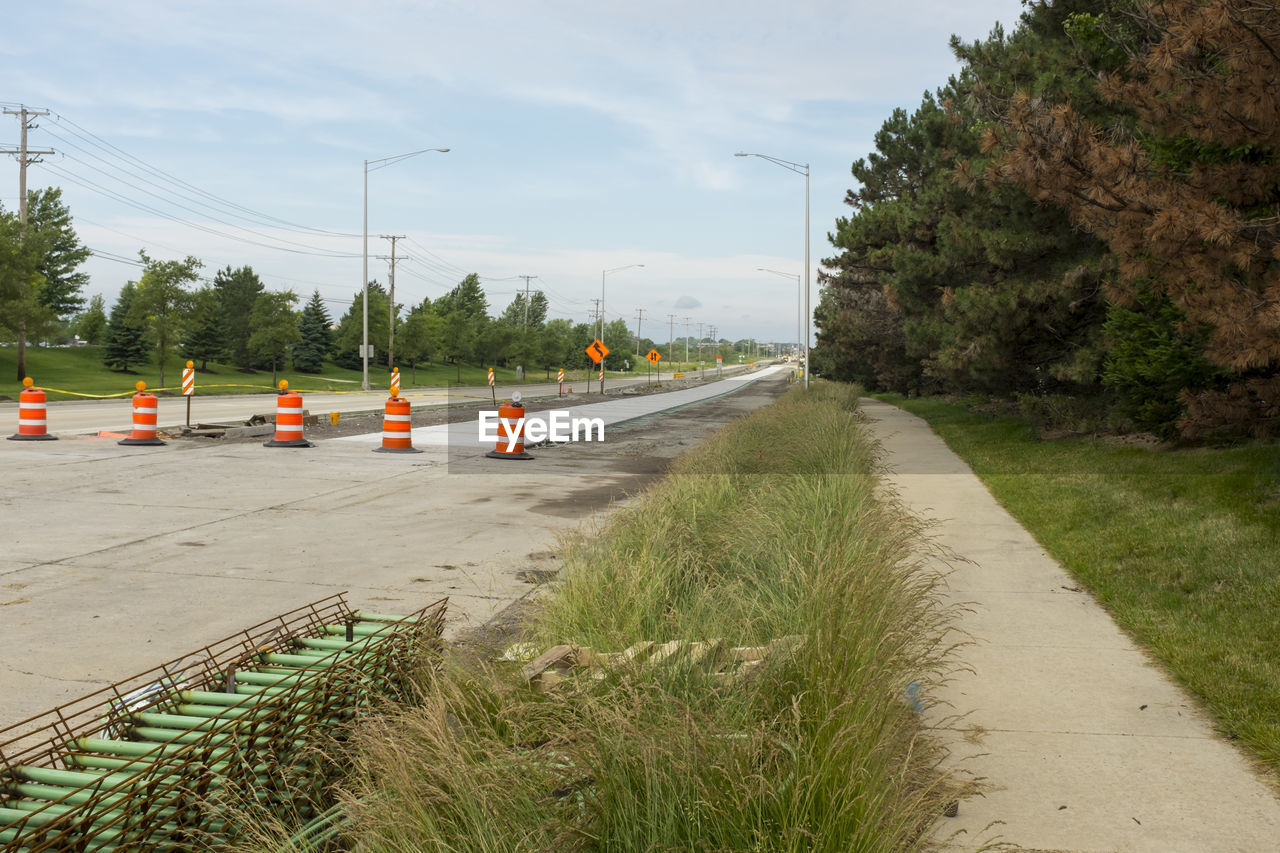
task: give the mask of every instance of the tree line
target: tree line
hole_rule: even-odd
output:
[[[125,284],[109,311],[102,296],[83,297],[87,276],[77,269],[90,254],[76,235],[59,189],[31,190],[26,229],[21,228],[16,215],[0,208],[0,328],[19,339],[19,380],[25,376],[24,346],[27,340],[69,340],[72,335],[89,344],[100,345],[104,364],[121,372],[153,361],[159,368],[161,385],[166,384],[165,367],[175,354],[195,362],[205,372],[212,361],[245,371],[276,371],[288,365],[300,373],[319,373],[327,362],[354,369],[362,368],[365,292],[354,293],[351,308],[335,324],[317,290],[302,307],[294,291],[268,291],[250,266],[221,268],[211,279],[204,278],[200,259],[160,260],[139,251],[140,277]],[[603,324],[548,318],[548,298],[540,291],[518,293],[502,312],[493,317],[478,275],[470,273],[445,295],[392,311],[387,290],[377,281],[368,283],[368,339],[375,349],[371,363],[405,368],[414,382],[418,365],[455,364],[459,382],[464,364],[545,370],[593,366],[584,350],[602,332],[610,350],[609,369],[637,368],[651,349],[659,348],[670,365],[672,354],[649,338],[636,339],[624,320],[616,319]],[[693,351],[703,358],[748,356],[752,341],[692,341]],[[691,342],[683,339],[675,345],[677,354]]]
[[[1255,0],[1032,0],[1010,34],[997,27],[987,39],[969,44],[951,40],[963,69],[910,113],[896,109],[875,136],[875,151],[851,166],[858,186],[846,195],[851,214],[837,221],[815,320],[819,330],[814,369],[875,388],[908,392],[982,393],[1099,400],[1115,419],[1170,436],[1274,436],[1280,429],[1280,3]]]

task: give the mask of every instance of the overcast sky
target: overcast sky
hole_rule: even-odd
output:
[[[369,171],[368,180],[369,275],[386,282],[390,242],[376,235],[399,233],[396,301],[406,305],[442,295],[469,271],[481,274],[493,314],[502,311],[527,274],[551,299],[552,315],[587,321],[605,279],[606,316],[634,322],[642,308],[644,336],[666,340],[669,315],[717,328],[720,338],[796,339],[797,291],[794,282],[756,269],[804,274],[805,178],[764,160],[731,156],[740,150],[811,166],[812,302],[817,302],[817,271],[852,179],[848,167],[871,150],[875,132],[896,106],[911,110],[958,69],[947,45],[952,33],[971,41],[1018,20],[1020,0],[806,1],[519,2],[271,2],[158,2],[49,0],[9,8],[0,35],[0,103],[50,111],[29,136],[29,147],[57,152],[29,170],[29,187],[61,186],[83,241],[100,254],[85,266],[109,307],[124,282],[138,277],[137,250],[162,258],[196,255],[209,278],[221,267],[251,265],[271,289],[293,289],[303,300],[318,288],[337,320],[360,289],[365,162],[429,147],[449,147]],[[18,166],[0,160],[0,203],[16,209]],[[19,126],[14,116],[0,116],[0,147],[17,147]]]

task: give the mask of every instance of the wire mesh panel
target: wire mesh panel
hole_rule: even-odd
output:
[[[423,655],[438,650],[447,600],[438,601],[406,617],[352,611],[341,593],[285,613],[198,650],[0,731],[0,851],[120,851],[187,850],[242,836],[246,819],[262,810],[309,819],[341,766],[331,753],[351,720],[378,698],[402,698]]]

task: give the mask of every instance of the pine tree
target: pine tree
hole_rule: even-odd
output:
[[[331,320],[319,293],[316,289],[301,313],[298,326],[300,339],[292,348],[292,361],[295,369],[304,373],[320,373],[332,349],[333,333],[331,329]]]
[[[220,297],[221,309],[225,324],[226,345],[231,362],[241,370],[252,370],[253,356],[249,346],[250,330],[250,318],[255,301],[264,289],[263,283],[249,266],[234,270],[228,266],[214,276],[214,286]]]
[[[193,295],[191,312],[187,318],[187,332],[183,335],[180,351],[184,358],[200,362],[200,371],[207,371],[207,361],[221,358],[225,348],[225,322],[221,312],[220,298],[216,290],[209,286],[196,291]]]
[[[1187,331],[1205,330],[1204,357],[1228,374],[1229,387],[1186,387],[1181,398],[1188,411],[1180,426],[1191,437],[1214,431],[1262,436],[1280,433],[1280,186],[1280,4],[1266,0],[1165,0],[1133,3],[1111,14],[1079,15],[1067,22],[1074,41],[1095,56],[1101,95],[1123,119],[1100,123],[1071,103],[1046,101],[1025,90],[1013,95],[986,139],[987,148],[1007,150],[1000,169],[1039,199],[1068,209],[1075,223],[1104,239],[1118,260],[1118,273],[1108,296],[1122,308],[1142,298],[1168,299],[1181,311]]]
[[[107,324],[103,354],[103,362],[107,367],[127,372],[130,366],[145,363],[150,355],[151,348],[146,338],[145,326],[134,317],[137,288],[135,282],[128,282],[121,290],[119,297],[113,307]]]

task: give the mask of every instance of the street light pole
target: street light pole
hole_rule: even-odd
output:
[[[608,273],[619,271],[632,268],[641,268],[645,265],[637,263],[605,270],[602,271],[602,284],[600,304],[600,330],[599,339],[604,344],[604,335],[603,330],[605,321],[604,318],[605,294],[605,278]]]
[[[363,224],[362,279],[362,305],[363,325],[361,355],[362,359],[362,390],[370,391],[369,374],[369,319],[368,296],[368,175],[371,164],[380,164],[374,166],[374,170],[388,166],[405,159],[427,152],[449,153],[450,148],[425,148],[412,152],[364,161]]]
[[[805,177],[805,259],[804,304],[803,356],[805,360],[803,367],[804,388],[809,388],[810,360],[809,343],[812,321],[810,304],[810,164],[801,164],[757,153],[736,152],[734,156],[739,157],[751,156],[766,160]]]
[[[602,280],[601,297],[599,307],[600,332],[599,339],[603,345],[604,342],[605,308],[605,278],[608,273],[633,268],[641,268],[645,265],[637,263],[623,266],[602,271]],[[604,391],[604,382],[603,378],[604,362],[602,358],[601,363],[601,378],[600,382],[602,395]]]
[[[762,271],[793,279],[797,282],[797,350],[799,349],[801,340],[803,336],[803,319],[802,298],[800,288],[800,274],[796,273],[790,273],[764,268],[757,268],[758,271]]]

